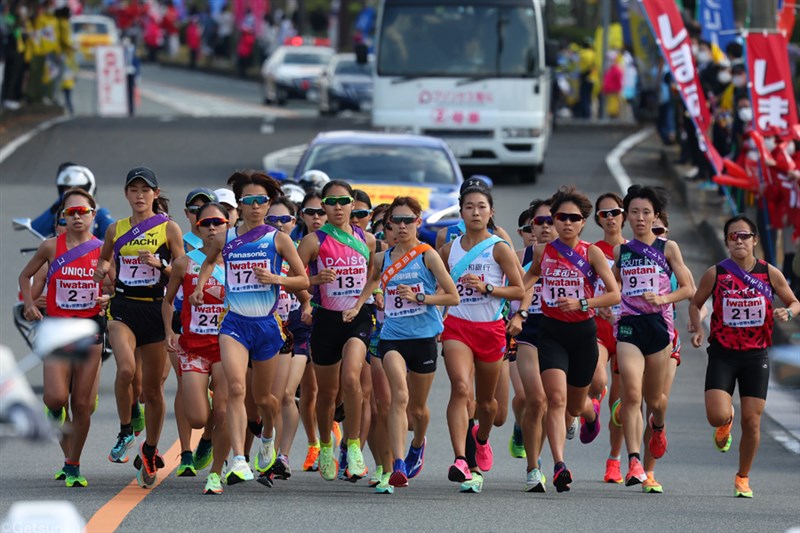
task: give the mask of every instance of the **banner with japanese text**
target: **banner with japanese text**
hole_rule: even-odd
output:
[[[123,47],[119,46],[100,46],[95,49],[97,94],[97,115],[102,116],[124,116],[128,115],[127,75]]]
[[[697,7],[697,19],[702,28],[701,38],[711,43],[716,45],[724,52],[728,44],[736,39],[736,31],[733,7],[733,0],[698,0]]]
[[[708,133],[712,121],[706,99],[701,87],[692,52],[690,38],[678,8],[674,0],[640,0],[646,14],[656,40],[668,65],[680,93],[686,109],[695,125],[699,147],[706,155],[710,163],[719,174],[723,169],[723,159],[708,138]]]
[[[798,121],[787,48],[785,38],[780,34],[750,33],[746,39],[746,52],[748,75],[750,82],[750,95],[753,111],[753,121],[757,131],[762,134],[776,128],[782,136],[788,135],[790,130]]]

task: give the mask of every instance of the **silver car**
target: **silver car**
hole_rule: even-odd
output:
[[[334,54],[333,50],[327,47],[307,46],[281,46],[265,61],[262,67],[262,73],[264,92],[264,103],[268,105],[273,104],[284,105],[289,98],[306,99],[310,90],[313,92],[315,81],[321,74]]]
[[[319,100],[319,111],[321,115],[335,115],[340,111],[346,109],[357,111],[370,111],[372,106],[374,62],[371,55],[367,62],[362,64],[357,62],[355,53],[342,53],[334,56],[317,81]]]

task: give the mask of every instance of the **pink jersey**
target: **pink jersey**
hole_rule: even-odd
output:
[[[321,231],[316,231],[320,244],[319,254],[316,262],[311,265],[311,274],[315,275],[323,269],[333,269],[337,275],[334,281],[320,285],[315,288],[315,302],[324,309],[335,311],[343,311],[353,308],[366,283],[368,266],[367,259],[359,252]],[[360,228],[354,227],[353,231],[356,238],[366,242],[363,233]]]
[[[542,311],[545,316],[565,322],[579,322],[594,317],[595,312],[592,308],[585,312],[581,311],[563,311],[558,308],[558,299],[562,297],[581,299],[588,299],[594,297],[594,288],[591,283],[576,266],[558,252],[549,242],[545,248],[540,264],[542,284]],[[588,249],[591,244],[580,240],[574,250],[585,259],[588,260]]]

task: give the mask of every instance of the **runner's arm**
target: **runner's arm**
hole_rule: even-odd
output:
[[[434,295],[426,295],[425,305],[450,306],[457,306],[460,302],[460,298],[455,284],[448,272],[444,262],[439,254],[434,250],[430,249],[425,252],[424,256],[426,265],[433,274],[437,280],[439,288]]]
[[[172,262],[172,270],[166,292],[162,302],[162,315],[166,336],[168,351],[175,351],[177,347],[172,326],[172,322],[174,313],[174,300],[181,285],[185,274],[188,263],[188,258],[184,256]]]
[[[525,295],[522,278],[522,271],[513,249],[508,245],[504,245],[500,244],[493,247],[493,256],[495,260],[500,266],[507,279],[508,283],[506,286],[495,287],[491,295],[497,298],[509,300],[521,300]],[[481,282],[482,288],[481,292],[485,293],[486,284]]]
[[[23,269],[18,279],[21,294],[23,299],[24,307],[24,315],[29,320],[37,320],[43,318],[33,299],[31,285],[31,278],[36,275],[43,265],[47,264],[51,261],[55,251],[55,239],[48,239],[41,244],[34,255]]]
[[[692,333],[692,342],[693,346],[698,347],[702,345],[705,333],[703,327],[701,316],[701,309],[711,295],[714,286],[716,271],[716,267],[712,265],[703,275],[692,299],[689,309],[689,318],[688,331]]]
[[[286,260],[289,265],[289,271],[286,276],[281,276],[280,281],[287,291],[291,291],[306,290],[309,286],[309,282],[304,265],[292,240],[288,235],[279,232],[275,236],[275,242],[278,253]]]
[[[364,304],[378,287],[382,271],[378,268],[371,268],[366,282],[358,299],[351,309],[343,311],[343,320],[347,322],[351,321],[360,311]],[[372,256],[372,262],[379,264],[383,264],[385,252],[380,252]]]
[[[114,239],[116,231],[116,222],[109,226],[106,232],[103,244],[93,278],[96,282],[101,283],[108,273],[109,271],[109,264],[112,260],[114,248]]]
[[[206,254],[206,257],[202,264],[198,273],[197,284],[194,291],[191,295],[185,295],[186,299],[190,304],[195,306],[202,305],[203,301],[203,288],[210,278],[217,263],[218,263],[224,241],[225,233],[218,234],[217,240],[213,241],[210,246],[204,246],[203,249]],[[221,242],[218,235],[223,237]]]
[[[774,308],[773,312],[775,319],[787,322],[800,314],[800,303],[794,294],[781,271],[772,265],[768,265],[770,282],[774,289],[775,295],[776,293],[786,306],[782,308]]]

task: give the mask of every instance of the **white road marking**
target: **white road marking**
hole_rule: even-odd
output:
[[[39,133],[48,129],[54,125],[70,120],[73,117],[67,116],[60,116],[46,121],[38,125],[30,131],[16,138],[0,149],[0,165],[19,148],[29,141]]]
[[[605,160],[608,167],[619,187],[623,195],[633,183],[621,162],[622,157],[632,148],[643,141],[655,131],[652,127],[647,127],[637,132],[624,139],[607,155]]]

